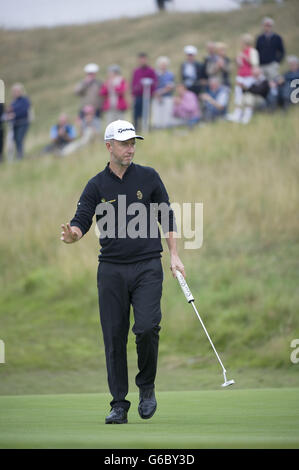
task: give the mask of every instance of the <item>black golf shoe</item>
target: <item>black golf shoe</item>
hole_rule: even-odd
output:
[[[140,389],[140,395],[139,393],[140,400],[138,410],[139,414],[142,419],[147,419],[151,418],[154,414],[156,410],[157,406],[157,402],[155,396],[154,388],[150,388],[152,389]]]
[[[127,417],[127,412],[124,408],[120,407],[113,407],[110,413],[106,418],[105,420],[105,424],[123,424],[128,422]]]

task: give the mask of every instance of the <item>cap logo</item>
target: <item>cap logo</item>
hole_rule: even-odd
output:
[[[118,133],[126,132],[127,131],[131,131],[135,132],[135,129],[133,128],[119,128],[118,131]]]

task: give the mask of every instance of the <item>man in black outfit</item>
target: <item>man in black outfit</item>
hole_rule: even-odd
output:
[[[271,18],[265,17],[262,23],[263,27],[263,33],[258,36],[256,43],[256,49],[259,51],[260,65],[265,76],[269,80],[275,80],[279,74],[279,65],[282,61],[284,57],[285,53],[284,44],[281,36],[273,31],[274,22]]]
[[[136,135],[134,126],[130,122],[118,120],[108,125],[105,132],[106,147],[110,155],[110,160],[105,169],[89,180],[79,199],[75,216],[65,227],[63,223],[61,240],[67,243],[73,243],[80,239],[89,230],[95,213],[100,235],[100,249],[98,273],[98,287],[100,315],[104,341],[109,388],[113,399],[110,403],[111,411],[105,423],[126,423],[130,403],[126,398],[128,391],[127,342],[129,327],[130,306],[133,305],[134,317],[133,331],[136,336],[136,342],[139,372],[136,377],[136,384],[139,389],[139,415],[144,419],[151,418],[156,410],[155,386],[161,313],[160,306],[163,276],[161,261],[162,244],[157,222],[162,225],[170,253],[170,267],[175,278],[177,269],[185,276],[184,267],[177,254],[175,234],[176,228],[174,217],[165,187],[158,174],[153,168],[132,163],[135,151],[135,140],[144,138]]]
[[[157,6],[160,11],[164,11],[165,9],[165,3],[172,1],[170,0],[156,0],[156,2]]]

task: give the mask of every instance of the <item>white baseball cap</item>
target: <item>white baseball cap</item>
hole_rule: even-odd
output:
[[[84,72],[87,73],[97,73],[99,70],[99,66],[97,64],[93,63],[91,63],[87,64],[84,68]]]
[[[192,45],[188,45],[184,47],[184,50],[185,54],[190,55],[196,55],[198,51],[196,47]]]
[[[130,122],[122,120],[117,120],[112,122],[107,126],[105,131],[104,140],[111,140],[113,139],[119,141],[125,141],[134,138],[141,139],[145,139],[141,136],[136,134],[134,126]]]

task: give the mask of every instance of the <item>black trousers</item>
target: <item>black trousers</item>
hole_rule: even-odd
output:
[[[100,317],[104,340],[109,389],[113,399],[110,403],[112,407],[116,405],[128,410],[131,404],[126,398],[128,391],[127,342],[130,323],[130,308],[132,304],[134,316],[134,324],[132,330],[136,337],[136,345],[139,371],[135,380],[137,386],[142,389],[153,388],[155,380],[157,367],[159,335],[161,316],[160,302],[162,294],[163,271],[160,258],[153,259],[127,264],[117,264],[101,261],[98,268],[98,286]]]

